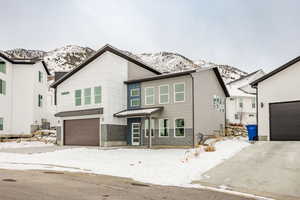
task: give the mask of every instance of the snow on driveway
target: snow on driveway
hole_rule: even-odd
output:
[[[45,153],[26,155],[7,153],[0,153],[0,168],[17,169],[32,169],[78,171],[132,178],[138,181],[163,185],[188,186],[192,181],[200,178],[203,173],[232,156],[250,144],[243,140],[235,139],[231,140],[226,140],[216,143],[216,152],[201,152],[198,157],[193,156],[185,163],[186,155],[192,155],[195,149],[161,149],[157,150],[141,149],[116,149],[106,150],[86,148],[77,148]]]
[[[34,141],[30,142],[22,141],[20,142],[0,142],[0,150],[3,149],[18,148],[35,147],[52,146],[54,145],[52,144],[46,144],[42,142]]]

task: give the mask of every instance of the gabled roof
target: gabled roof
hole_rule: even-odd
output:
[[[246,78],[251,77],[251,76],[256,74],[256,73],[260,71],[261,70],[256,70],[258,71],[255,71],[251,73],[241,77],[238,79],[232,81],[226,84],[228,85],[242,80]]]
[[[2,52],[0,52],[0,57],[4,59],[13,64],[19,64],[28,65],[32,65],[37,63],[41,61],[48,75],[50,75],[49,69],[47,67],[46,63],[40,59],[18,59],[9,57],[9,56]]]
[[[100,49],[93,55],[87,59],[77,67],[72,70],[65,75],[57,81],[52,84],[51,87],[56,87],[61,83],[83,68],[84,67],[93,61],[107,51],[108,51],[125,59],[156,74],[159,75],[162,73],[158,71],[142,61],[135,58],[112,46],[108,44],[107,44]]]
[[[251,83],[250,84],[252,87],[256,87],[257,86],[259,82],[261,82],[278,73],[286,69],[296,63],[300,61],[300,56],[299,56],[285,64],[278,68],[265,75]]]

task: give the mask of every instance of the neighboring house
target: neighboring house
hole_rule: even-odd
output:
[[[48,87],[47,82],[47,76],[50,74],[44,62],[36,60],[28,60],[12,59],[3,53],[0,53],[0,103],[1,107],[0,112],[0,134],[28,134],[37,129],[42,123],[47,121],[47,117],[49,117],[45,100],[47,95],[47,91]]]
[[[86,145],[103,146],[126,145],[146,145],[150,126],[152,129],[154,145],[194,145],[196,133],[211,134],[225,127],[225,105],[221,105],[228,93],[217,68],[202,69],[163,75],[143,62],[109,45],[106,45],[79,66],[62,77],[52,84],[56,91],[57,115],[59,122],[58,140],[61,145]],[[148,119],[152,124],[146,123]]]
[[[250,84],[257,90],[258,112],[258,135],[260,140],[295,140],[300,141],[300,90],[299,92],[300,81],[299,77],[300,73],[300,56],[287,63]]]
[[[246,76],[242,77],[227,84],[227,88],[230,94],[230,97],[226,99],[226,119],[228,124],[240,124],[244,125],[251,124],[257,124],[256,113],[256,90],[251,87],[250,83],[266,74],[262,70],[258,70]]]

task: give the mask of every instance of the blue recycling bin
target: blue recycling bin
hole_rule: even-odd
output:
[[[258,140],[257,139],[257,125],[246,125],[246,126],[248,133],[248,137],[250,141]]]

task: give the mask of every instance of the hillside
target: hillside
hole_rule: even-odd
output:
[[[228,82],[239,78],[243,76],[247,75],[247,73],[234,67],[226,65],[221,65],[210,62],[207,62],[203,60],[198,60],[194,61],[184,56],[177,53],[167,52],[150,53],[134,54],[125,50],[124,52],[144,61],[158,70],[165,73],[171,72],[182,71],[186,70],[199,68],[204,67],[211,67],[215,66],[219,67],[220,72],[225,82]],[[83,61],[90,56],[96,51],[88,47],[82,47],[75,45],[68,45],[62,48],[58,48],[48,52],[39,50],[14,49],[5,51],[9,56],[16,58],[43,58],[47,65],[49,69],[52,73],[56,71],[68,71],[79,65]]]

